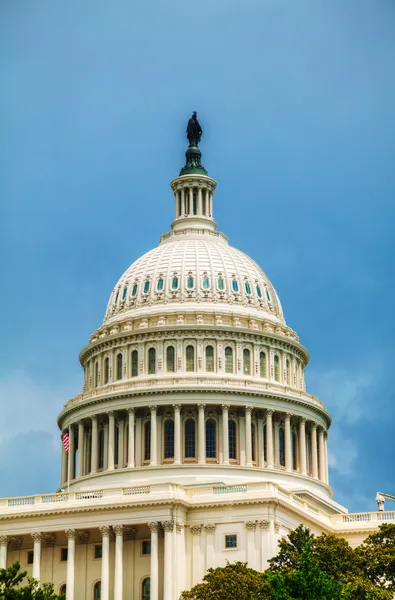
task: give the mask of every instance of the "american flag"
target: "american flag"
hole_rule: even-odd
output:
[[[66,452],[69,453],[70,449],[70,437],[68,432],[66,432],[63,436],[62,441]]]

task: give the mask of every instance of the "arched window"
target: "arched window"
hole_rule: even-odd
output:
[[[298,455],[297,440],[297,436],[295,431],[293,431],[292,434],[292,454],[293,470],[297,471],[298,461]]]
[[[279,431],[279,456],[280,466],[285,467],[285,440],[284,429],[281,427]]]
[[[194,357],[195,351],[193,346],[187,346],[186,349],[186,371],[189,372],[193,372],[195,369],[195,361]]]
[[[151,422],[147,421],[144,426],[144,460],[146,461],[150,461],[151,459]]]
[[[252,423],[251,426],[251,436],[252,456],[252,461],[255,462],[256,460],[256,428],[254,423]]]
[[[226,347],[225,350],[225,372],[228,373],[233,373],[233,349],[230,347]]]
[[[251,293],[251,288],[250,283],[246,282],[245,283],[245,290],[248,295],[252,294]]]
[[[261,289],[259,285],[257,285],[256,288],[258,298],[262,298],[262,294]]]
[[[148,351],[148,374],[155,374],[156,372],[156,352],[155,348],[150,348]]]
[[[99,366],[97,361],[95,364],[95,387],[98,387],[99,383]]]
[[[239,290],[239,286],[237,280],[233,279],[232,282],[232,288],[234,292],[238,292]]]
[[[161,291],[163,290],[164,282],[163,278],[159,278],[157,282],[157,291]]]
[[[243,352],[243,371],[244,375],[250,375],[251,371],[251,365],[250,352],[248,349],[244,349]]]
[[[60,595],[66,596],[66,584],[62,584],[64,585],[61,585],[59,592]]]
[[[274,377],[275,381],[279,382],[280,380],[280,374],[279,363],[279,359],[278,355],[275,355],[274,358]]]
[[[196,454],[196,443],[195,436],[196,432],[195,423],[194,419],[190,418],[185,421],[185,458],[195,458]]]
[[[95,583],[94,588],[94,592],[93,596],[94,600],[100,600],[101,598],[101,581],[99,581]]]
[[[138,376],[138,352],[137,350],[133,350],[131,354],[131,376],[134,377]]]
[[[266,297],[269,302],[271,302],[271,298],[268,290],[266,288]]]
[[[260,377],[265,378],[267,377],[266,372],[267,374],[266,360],[266,356],[265,352],[260,352]]]
[[[109,357],[107,357],[105,358],[104,369],[104,382],[106,385],[109,381]]]
[[[166,364],[167,372],[175,372],[175,350],[173,346],[168,346],[166,352]]]
[[[119,290],[118,290],[115,297],[115,305],[117,304],[119,296]]]
[[[225,286],[224,285],[224,280],[222,276],[219,276],[218,279],[218,289],[221,291],[223,291]]]
[[[138,286],[136,282],[133,286],[132,291],[132,295],[134,298],[137,294],[137,292]]]
[[[209,279],[207,275],[205,275],[202,280],[202,285],[203,289],[209,289],[210,285]]]
[[[126,286],[123,290],[122,296],[122,300],[125,300],[126,298],[127,292],[127,288]]]
[[[118,380],[122,379],[123,373],[122,374],[123,368],[123,357],[122,353],[119,353],[117,356],[117,380]]]
[[[216,421],[213,419],[208,419],[206,422],[206,458],[210,458],[213,459],[217,458],[216,439]]]
[[[105,446],[104,431],[102,428],[99,433],[99,468],[102,469],[104,468],[104,454]]]
[[[236,460],[237,458],[237,429],[236,422],[233,420],[229,420],[228,427],[229,450],[229,459],[233,459]]]
[[[177,276],[174,276],[172,279],[172,288],[173,290],[177,290],[179,285],[179,280]]]
[[[214,349],[212,345],[206,347],[205,353],[206,357],[206,371],[210,372],[214,372]]]
[[[150,288],[150,282],[151,281],[147,280],[144,285],[144,294],[147,294],[149,292]]]
[[[148,577],[149,578],[145,578],[142,583],[142,600],[150,600],[150,578]]]
[[[187,279],[187,288],[189,289],[193,289],[194,285],[194,280],[193,276],[189,275]]]
[[[164,426],[164,459],[170,459],[174,458],[174,419],[166,419]]]

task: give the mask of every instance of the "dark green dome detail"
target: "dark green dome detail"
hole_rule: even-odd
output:
[[[199,148],[194,145],[190,145],[186,152],[186,163],[180,172],[179,176],[184,175],[193,174],[204,175],[208,175],[207,171],[206,171],[201,162],[201,152]]]

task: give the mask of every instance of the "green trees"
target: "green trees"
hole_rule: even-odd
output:
[[[20,564],[16,561],[12,566],[6,569],[0,569],[0,600],[64,600],[64,596],[59,596],[54,593],[53,585],[48,583],[40,585],[37,581],[29,577],[27,585],[21,585],[26,576],[26,572],[20,572]]]

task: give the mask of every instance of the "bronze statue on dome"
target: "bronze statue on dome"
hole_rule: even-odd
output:
[[[201,139],[202,133],[202,129],[197,118],[197,114],[194,110],[192,117],[189,119],[186,132],[188,141],[190,146],[195,146],[197,147]]]

